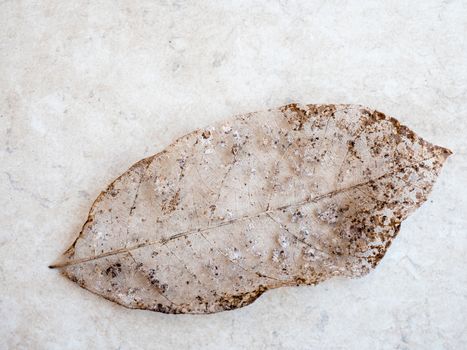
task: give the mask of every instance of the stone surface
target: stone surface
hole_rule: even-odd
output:
[[[25,349],[104,348],[116,349],[181,348],[356,349],[458,349],[467,346],[467,280],[467,205],[465,184],[467,176],[467,44],[465,40],[467,9],[464,1],[409,1],[405,2],[275,1],[200,2],[189,4],[179,1],[155,2],[59,2],[5,1],[0,4],[0,177],[0,223],[0,347]],[[206,316],[177,316],[126,309],[87,292],[47,268],[79,230],[93,200],[105,186],[140,158],[156,153],[187,132],[234,115],[291,103],[357,103],[373,107],[395,117],[432,143],[449,147],[454,153],[446,163],[427,203],[405,222],[400,233],[376,271],[359,280],[333,279],[313,288],[285,288],[267,292],[254,304],[234,311]]]

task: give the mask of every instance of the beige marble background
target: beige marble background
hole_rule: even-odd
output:
[[[9,1],[0,1],[0,349],[460,349],[467,348],[467,1],[286,1]],[[431,142],[451,148],[456,153],[449,159],[428,202],[403,224],[401,232],[380,266],[367,277],[357,280],[335,279],[314,287],[289,288],[271,291],[247,308],[208,316],[178,316],[126,309],[91,294],[47,268],[71,242],[84,221],[92,201],[106,185],[136,161],[163,149],[179,135],[231,115],[279,106],[292,101],[307,103],[358,103],[373,107],[396,117]]]

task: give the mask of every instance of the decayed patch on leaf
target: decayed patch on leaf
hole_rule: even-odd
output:
[[[283,286],[318,283],[333,276],[359,277],[376,266],[399,231],[401,221],[425,201],[450,150],[426,142],[396,120],[376,111],[353,105],[291,105],[278,109],[238,116],[182,137],[158,154],[140,161],[117,179],[97,198],[79,236],[55,267],[60,267],[65,275],[86,289],[127,307],[147,309],[169,313],[208,313],[237,308],[251,303],[266,290]]]

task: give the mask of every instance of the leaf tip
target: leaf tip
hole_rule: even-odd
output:
[[[441,146],[436,146],[436,148],[440,157],[442,158],[443,162],[454,153],[449,149]]]
[[[454,152],[450,150],[450,149],[442,147],[442,151],[443,151],[446,157],[446,158],[452,155],[453,153]]]

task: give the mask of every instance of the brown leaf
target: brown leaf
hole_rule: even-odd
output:
[[[283,286],[318,283],[334,276],[359,277],[376,266],[399,231],[401,221],[425,201],[446,158],[451,154],[449,150],[426,142],[396,120],[376,111],[353,105],[302,105],[290,104],[279,109],[239,116],[205,129],[195,131],[179,139],[160,153],[140,161],[117,179],[97,198],[77,239],[65,253],[62,262],[53,266],[62,268],[64,274],[84,288],[127,307],[147,309],[168,313],[209,313],[241,307],[251,303],[266,290]]]

